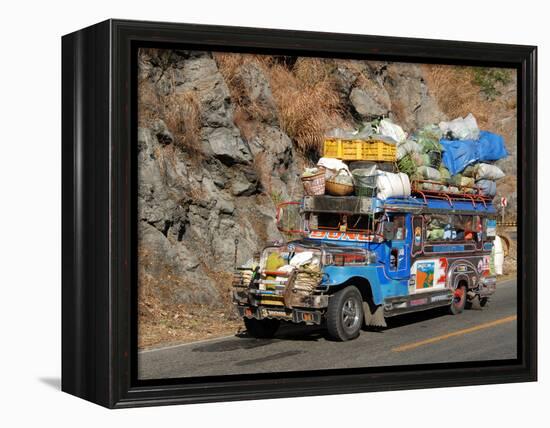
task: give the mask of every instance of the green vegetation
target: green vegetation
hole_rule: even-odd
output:
[[[501,93],[498,89],[499,84],[504,85],[508,84],[512,78],[512,70],[486,67],[475,67],[472,69],[473,73],[473,83],[479,86],[481,91],[488,99],[492,100],[497,96],[501,95]]]
[[[275,206],[276,206],[284,201],[283,195],[282,192],[278,191],[272,191],[270,194],[270,196]]]

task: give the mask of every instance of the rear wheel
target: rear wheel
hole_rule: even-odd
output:
[[[256,338],[272,338],[277,331],[280,325],[280,321],[276,319],[264,319],[260,320],[253,318],[243,318],[245,326],[249,335]]]
[[[453,294],[453,299],[450,308],[450,313],[454,315],[458,315],[458,314],[462,313],[466,305],[467,299],[467,290],[465,284],[459,284],[455,290]]]
[[[334,294],[330,299],[327,311],[327,327],[329,336],[334,340],[343,341],[354,339],[360,334],[360,330],[363,323],[363,318],[362,297],[358,289],[354,286],[349,286]]]

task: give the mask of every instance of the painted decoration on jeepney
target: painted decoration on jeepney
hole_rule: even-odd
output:
[[[373,240],[373,235],[364,233],[345,232],[327,231],[321,231],[317,230],[315,231],[311,231],[308,235],[310,239],[323,239],[339,241],[350,241],[369,242]]]
[[[489,256],[483,256],[479,261],[477,266],[478,272],[481,276],[486,276],[490,275],[491,269],[491,257]]]
[[[414,235],[415,245],[419,246],[421,243],[422,234],[422,230],[420,226],[416,226],[414,231]]]
[[[448,263],[447,258],[444,257],[439,259],[439,266],[437,280],[437,285],[444,287],[446,283],[447,275]]]
[[[448,261],[446,257],[439,258],[419,260],[414,263],[411,268],[411,274],[415,276],[415,288],[409,291],[415,293],[444,288],[446,285],[448,265]]]
[[[434,283],[435,263],[432,261],[428,262],[421,262],[417,264],[416,273],[416,289],[422,289],[429,288],[433,287]]]

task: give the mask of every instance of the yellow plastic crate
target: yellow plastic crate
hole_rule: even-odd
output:
[[[368,140],[327,139],[324,141],[323,154],[324,157],[336,158],[343,160],[356,160],[379,161],[396,162],[396,145],[384,141],[372,139]]]

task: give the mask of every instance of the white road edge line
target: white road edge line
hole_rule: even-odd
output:
[[[138,351],[138,354],[148,353],[158,351],[173,349],[190,345],[194,345],[211,342],[224,340],[226,339],[235,337],[235,335],[227,335],[229,336],[215,337],[217,338],[206,339],[198,341],[172,345],[156,348],[147,349]],[[518,279],[510,278],[512,279],[507,279],[503,281],[499,284],[497,282],[497,289],[498,291],[498,286],[507,285],[512,283]]]
[[[204,343],[224,340],[230,338],[234,338],[235,336],[234,334],[232,335],[224,336],[207,339],[197,341],[178,344],[166,346],[164,347],[152,348],[138,351],[138,354],[147,353],[156,351],[160,351],[172,349],[186,346],[190,345],[194,345]]]

